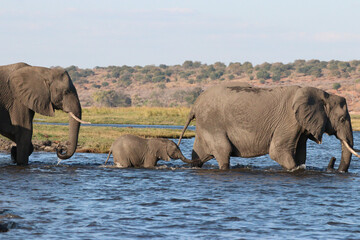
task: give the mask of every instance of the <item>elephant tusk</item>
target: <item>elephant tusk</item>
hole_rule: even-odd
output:
[[[355,150],[350,147],[346,141],[342,141],[342,142],[347,149],[353,154],[359,158],[360,158],[360,155],[355,152]]]
[[[358,149],[353,148],[354,151],[356,152],[360,152],[360,150]]]
[[[69,112],[70,116],[73,118],[77,121],[83,124],[91,124],[91,122],[87,122],[83,121],[77,117],[71,112]]]

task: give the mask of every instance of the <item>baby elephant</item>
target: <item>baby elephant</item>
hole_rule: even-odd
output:
[[[158,160],[170,161],[170,159],[180,159],[186,163],[192,163],[192,161],[185,158],[177,145],[173,141],[166,139],[157,138],[151,139],[145,139],[137,136],[131,135],[123,135],[116,140],[112,145],[105,163],[106,164],[112,152],[115,166],[126,168],[127,167],[146,167],[144,168],[154,167],[157,163]]]

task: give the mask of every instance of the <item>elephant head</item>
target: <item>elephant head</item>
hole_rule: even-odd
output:
[[[165,140],[164,142],[165,146],[160,150],[159,157],[167,161],[170,161],[170,159],[179,159],[186,163],[192,163],[192,161],[186,158],[182,153],[180,149],[173,141],[169,140]]]
[[[66,147],[64,146],[57,150],[57,156],[61,159],[69,159],[74,153],[77,146],[81,115],[81,105],[75,88],[68,73],[63,69],[53,69],[41,67],[34,67],[25,64],[25,65],[11,73],[8,79],[8,84],[15,100],[32,111],[48,116],[54,116],[55,109],[59,109],[69,114],[69,145]],[[10,114],[12,124],[21,126],[21,114]]]
[[[342,152],[341,161],[338,170],[343,172],[347,172],[350,165],[352,153],[358,156],[353,149],[353,135],[351,121],[345,98],[331,94],[316,88],[308,87],[300,88],[296,91],[293,101],[292,106],[294,111],[296,120],[309,135],[309,138],[320,144],[322,141],[322,137],[323,133],[327,133],[329,135],[334,135],[342,142]]]

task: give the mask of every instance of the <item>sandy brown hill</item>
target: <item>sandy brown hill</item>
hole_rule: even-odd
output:
[[[338,74],[334,74],[334,70],[325,68],[321,69],[319,73],[306,74],[301,72],[298,67],[294,67],[285,76],[280,72],[279,78],[274,77],[277,73],[268,68],[269,76],[262,77],[258,72],[262,71],[261,65],[253,67],[249,70],[245,70],[237,74],[231,71],[230,66],[221,65],[221,69],[215,65],[201,65],[197,67],[190,68],[186,68],[182,65],[161,67],[151,66],[149,71],[145,70],[147,66],[145,67],[126,67],[125,70],[119,70],[119,74],[114,74],[115,67],[107,67],[103,68],[99,67],[89,70],[80,69],[76,68],[69,72],[72,77],[80,98],[83,107],[87,107],[97,105],[107,105],[106,101],[100,101],[95,96],[101,92],[105,97],[110,91],[128,96],[131,100],[131,106],[190,106],[202,90],[204,90],[210,86],[224,82],[235,81],[239,81],[246,82],[255,86],[264,87],[285,86],[290,85],[311,86],[319,88],[329,92],[343,96],[347,99],[350,111],[355,112],[360,112],[360,88],[359,84],[360,80],[360,63],[348,71],[343,69],[337,70]],[[90,71],[90,74],[83,76],[76,76],[73,74],[82,71]],[[201,75],[211,67],[214,69],[210,75]],[[215,75],[218,71],[220,76]],[[119,69],[125,67],[116,67]],[[351,64],[348,64],[350,69]]]

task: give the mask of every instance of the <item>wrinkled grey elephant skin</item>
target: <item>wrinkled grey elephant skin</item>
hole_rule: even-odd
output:
[[[129,135],[124,135],[115,140],[110,149],[105,165],[109,159],[112,152],[113,156],[113,160],[115,166],[123,168],[134,167],[141,167],[150,168],[156,166],[157,162],[160,160],[170,161],[170,159],[180,159],[186,163],[192,163],[192,161],[185,158],[182,153],[178,146],[172,141],[167,139],[158,138],[150,139],[145,139],[137,136]]]
[[[220,169],[228,169],[230,164],[230,156],[249,158],[269,154],[271,158],[277,162],[286,169],[293,169],[306,163],[306,146],[308,138],[321,144],[323,133],[334,135],[342,142],[342,156],[338,170],[344,172],[348,171],[352,154],[347,147],[353,147],[353,133],[349,114],[345,98],[311,87],[292,86],[272,88],[258,88],[242,83],[232,83],[214,86],[203,92],[197,99],[192,108],[179,141],[179,145],[184,132],[191,121],[196,118],[196,128],[195,139],[192,154],[192,160],[202,161],[197,166],[201,167],[203,163],[213,158],[217,160]]]
[[[62,69],[53,69],[41,67],[36,67],[23,63],[17,63],[0,67],[0,133],[17,144],[11,150],[11,158],[19,165],[28,165],[28,158],[31,154],[33,150],[33,146],[31,142],[33,129],[33,119],[35,112],[48,116],[54,116],[55,109],[59,109],[72,114],[81,120],[81,107],[76,90],[67,72]],[[59,158],[64,159],[70,158],[76,150],[80,123],[74,119],[69,117],[69,145],[59,147],[57,154]]]

